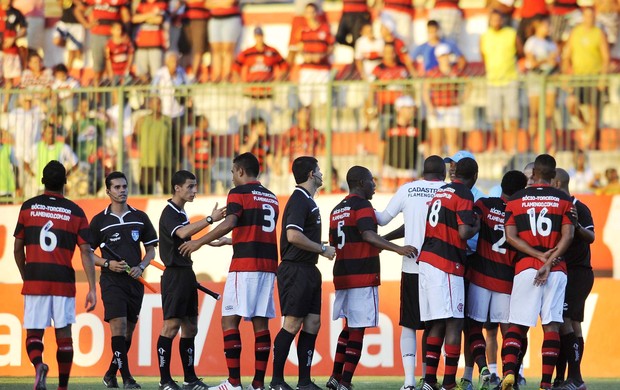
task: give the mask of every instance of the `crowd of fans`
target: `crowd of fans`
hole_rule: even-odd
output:
[[[385,183],[398,183],[415,171],[418,151],[428,154],[455,153],[461,146],[462,105],[472,90],[466,79],[480,68],[467,63],[463,48],[464,22],[458,0],[436,0],[427,14],[427,42],[413,47],[413,2],[409,0],[380,0],[369,6],[366,0],[343,0],[342,15],[334,35],[319,2],[297,1],[287,53],[278,53],[262,27],[252,25],[254,44],[236,53],[243,28],[242,9],[238,0],[177,1],[151,0],[88,0],[59,1],[62,12],[54,30],[53,44],[66,49],[66,62],[47,69],[43,67],[42,52],[30,47],[29,20],[10,0],[0,0],[2,50],[0,71],[5,87],[24,89],[1,97],[2,129],[0,168],[15,166],[14,181],[5,173],[0,179],[0,194],[32,195],[39,187],[37,179],[37,160],[54,155],[75,172],[75,191],[81,194],[96,194],[106,170],[113,169],[119,149],[127,152],[125,160],[134,162],[141,194],[167,190],[169,171],[184,166],[198,171],[206,190],[228,173],[227,162],[235,152],[251,151],[259,156],[265,172],[280,172],[287,161],[298,155],[324,153],[325,135],[311,125],[311,116],[329,101],[329,78],[362,80],[363,109],[360,113],[360,130],[381,132],[380,162],[385,162]],[[545,128],[555,134],[554,110],[560,99],[580,128],[575,144],[587,149],[596,148],[601,102],[606,96],[606,83],[573,85],[540,84],[540,75],[571,74],[577,76],[603,75],[611,71],[610,50],[618,38],[619,9],[616,1],[595,1],[595,8],[580,8],[575,0],[524,0],[516,10],[513,1],[488,1],[488,28],[480,38],[480,51],[486,77],[487,102],[485,119],[495,130],[488,147],[515,153],[521,117],[525,116],[530,148],[538,139],[540,98],[545,95]],[[242,91],[250,109],[233,137],[217,137],[211,132],[209,118],[192,108],[191,97],[178,93],[179,87],[202,83],[254,83]],[[289,80],[297,83],[290,125],[277,131],[278,136],[269,135],[269,109],[257,109],[274,97],[273,87],[259,83]],[[80,87],[131,84],[152,86],[121,119],[117,93],[85,93]],[[352,64],[333,64],[334,46],[351,47]],[[87,52],[91,54],[92,81],[75,64],[84,62]],[[527,96],[527,112],[519,109],[520,93]],[[423,80],[421,89],[397,80]],[[144,115],[134,116],[132,110],[141,110]],[[116,123],[131,118],[128,126]],[[523,84],[518,83],[520,73],[525,75]],[[208,52],[209,63],[202,63]]]

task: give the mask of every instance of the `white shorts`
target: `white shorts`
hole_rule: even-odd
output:
[[[396,25],[396,30],[394,35],[402,39],[408,49],[413,42],[413,19],[410,13],[406,12],[401,12],[390,9],[383,9],[381,13],[388,15],[393,19]]]
[[[240,16],[233,16],[229,17],[219,18],[210,17],[208,24],[208,36],[210,43],[234,43],[236,44],[241,36],[243,25],[242,20]]]
[[[6,79],[11,79],[20,78],[22,71],[21,61],[18,54],[8,54],[0,52],[0,77],[4,77]]]
[[[53,325],[57,329],[65,327],[76,322],[75,307],[75,297],[56,296],[42,295],[44,296],[32,295],[24,295],[24,321],[23,325],[24,329],[44,329]]]
[[[299,100],[303,106],[309,106],[313,104],[326,104],[328,91],[327,84],[329,80],[330,71],[326,69],[311,69],[302,67],[299,72]]]
[[[510,295],[489,290],[470,282],[466,303],[466,312],[468,317],[478,322],[484,323],[488,320],[493,323],[509,323],[510,305]]]
[[[75,51],[83,49],[85,38],[85,29],[81,24],[77,23],[65,23],[61,21],[56,22],[56,27],[53,33],[53,38],[64,38],[66,42],[66,49],[70,51]]]
[[[346,318],[348,327],[353,328],[366,328],[378,326],[378,287],[369,287],[355,288],[340,290],[336,290],[333,311],[333,321],[342,318]]]
[[[247,320],[256,317],[275,318],[275,308],[273,296],[276,273],[266,272],[229,272],[224,289],[222,301],[222,316],[240,316]]]
[[[501,86],[487,85],[487,111],[486,116],[489,121],[499,121],[505,119],[518,119],[519,115],[519,85],[517,81]]]
[[[461,119],[461,110],[460,106],[453,106],[449,107],[437,107],[435,115],[428,115],[428,125],[430,129],[460,128],[462,120]]]
[[[542,325],[546,325],[552,322],[563,322],[563,309],[567,279],[567,275],[560,271],[551,272],[546,283],[542,286],[538,287],[534,286],[534,279],[538,270],[529,268],[516,275],[514,279],[510,303],[510,312],[509,323],[531,327],[536,325],[538,317],[540,316]]]
[[[419,262],[419,269],[420,316],[421,321],[427,321],[452,318],[464,318],[465,305],[464,298],[464,282],[463,277],[450,274],[443,271],[425,262]]]

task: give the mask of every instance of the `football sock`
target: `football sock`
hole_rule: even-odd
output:
[[[542,373],[541,388],[547,387],[551,387],[553,372],[555,368],[560,348],[560,337],[558,332],[553,332],[544,332],[544,337],[542,347]]]
[[[36,369],[38,365],[43,364],[42,355],[44,348],[42,337],[43,337],[43,330],[27,330],[26,349],[29,359],[35,368]]]
[[[238,329],[232,329],[230,330],[224,331],[224,348],[229,375],[228,379],[231,385],[236,386],[240,386],[241,383],[240,378],[240,358],[242,346],[241,341],[240,334]]]
[[[345,362],[346,350],[348,342],[350,336],[350,332],[348,326],[345,326],[341,332],[338,338],[336,350],[334,360],[332,375],[335,379],[339,381],[341,380]]]
[[[345,362],[342,377],[340,382],[349,387],[351,383],[353,375],[361,356],[361,351],[363,346],[364,328],[357,328],[353,329],[349,328],[349,336],[345,354]]]
[[[564,335],[560,337],[561,344],[561,350],[566,357],[566,361],[568,365],[568,377],[572,378],[578,383],[584,382],[583,381],[580,368],[580,364],[579,343],[577,338],[573,332]]]
[[[198,379],[195,373],[194,365],[195,349],[195,337],[185,338],[181,337],[179,341],[179,351],[184,373],[184,381],[189,383],[197,380]]]
[[[303,386],[311,384],[311,369],[313,356],[314,354],[317,335],[302,331],[301,330],[298,340],[297,350],[299,369],[298,385]]]
[[[506,333],[502,347],[503,373],[504,377],[508,374],[518,374],[518,366],[519,354],[521,353],[522,339],[521,329],[517,326],[511,326]]]
[[[462,378],[467,380],[471,382],[473,379],[473,374],[474,368],[465,366]]]
[[[487,365],[490,372],[491,373],[498,374],[497,369],[497,363],[491,363]]]
[[[172,381],[170,370],[170,363],[172,344],[173,339],[166,337],[160,335],[158,339],[157,346],[157,351],[159,362],[160,379],[160,383],[164,384]]]
[[[441,354],[441,350],[443,342],[443,338],[429,336],[427,339],[427,347],[426,354],[425,358],[427,367],[426,368],[425,382],[426,382],[432,385],[437,383],[437,371]]]
[[[468,336],[468,340],[469,348],[473,361],[478,365],[479,371],[486,366],[486,344],[485,339],[482,332],[483,330],[482,325],[475,324],[477,325],[470,325]]]
[[[276,382],[280,382],[284,381],[284,372],[285,363],[289,353],[290,347],[294,339],[295,335],[289,332],[282,328],[278,333],[275,338],[274,343],[274,347],[273,370],[272,379]]]
[[[260,388],[264,386],[264,381],[266,369],[268,363],[271,345],[271,338],[269,329],[255,332],[255,374],[252,383],[252,387],[256,388]]]
[[[443,387],[447,389],[453,388],[456,384],[456,375],[458,367],[458,363],[460,355],[460,344],[451,345],[446,343],[445,348],[445,372],[443,382]],[[470,374],[471,377],[471,371]]]
[[[66,338],[57,338],[57,347],[58,347],[56,356],[58,364],[59,374],[59,382],[58,389],[62,390],[67,389],[73,360],[74,352],[72,342],[73,342],[71,337]]]
[[[115,361],[115,365],[121,372],[122,377],[124,381],[128,380],[130,376],[129,369],[127,363],[127,358],[125,336],[113,336],[111,339],[111,343],[113,358]]]
[[[415,330],[407,327],[402,327],[401,329],[400,346],[405,377],[404,382],[405,386],[415,385],[415,381],[416,347],[417,347]]]

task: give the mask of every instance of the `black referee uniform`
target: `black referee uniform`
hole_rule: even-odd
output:
[[[282,315],[302,318],[310,314],[320,315],[321,309],[321,293],[322,279],[321,274],[317,267],[319,253],[306,251],[288,242],[286,231],[290,229],[295,229],[301,232],[313,242],[321,244],[321,218],[319,209],[309,192],[298,185],[291,196],[284,210],[280,244],[282,261],[278,268],[277,275],[278,291]]]
[[[186,213],[170,199],[162,212],[159,222],[160,252],[160,257],[166,267],[161,279],[161,292],[164,320],[172,318],[198,317],[198,298],[196,286],[197,282],[195,274],[193,270],[191,257],[181,255],[179,248],[184,242],[191,240],[191,236],[182,240],[175,232],[190,223],[189,219]]]
[[[103,243],[122,259],[117,259],[110,253],[102,248],[102,257],[114,260],[124,260],[131,267],[138,266],[142,260],[141,243],[145,246],[157,246],[158,240],[156,231],[146,213],[129,206],[129,211],[121,216],[114,215],[109,206],[93,218],[90,224],[90,228],[93,239],[91,246],[93,250]],[[128,322],[136,323],[140,312],[144,293],[144,287],[140,282],[133,278],[127,273],[118,273],[102,267],[100,279],[101,295],[105,311],[104,320],[108,321],[115,318],[126,317]]]

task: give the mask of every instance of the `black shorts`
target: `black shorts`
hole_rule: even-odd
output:
[[[592,289],[594,281],[594,274],[592,269],[578,267],[580,268],[567,269],[567,281],[563,316],[572,320],[572,321],[583,322],[584,318],[585,302]]]
[[[595,86],[590,86],[586,87],[579,87],[575,88],[575,94],[580,105],[588,105],[592,106],[599,107],[601,102],[601,91]]]
[[[197,283],[195,273],[191,267],[167,267],[161,278],[161,292],[164,320],[172,318],[198,317],[198,296],[196,286]]]
[[[400,316],[399,325],[408,328],[416,330],[424,329],[424,322],[421,321],[420,316],[419,293],[419,276],[420,275],[402,272],[401,275],[401,281]]]
[[[100,277],[100,281],[101,295],[104,307],[104,320],[108,323],[111,319],[127,317],[127,322],[136,323],[141,309],[144,293],[144,286],[136,280],[125,274],[103,272]]]
[[[361,29],[364,24],[371,23],[370,13],[366,12],[353,12],[351,13],[343,13],[341,17],[336,36],[336,41],[340,44],[346,45],[354,47],[356,40],[360,37]]]
[[[320,315],[321,311],[322,287],[322,277],[320,272],[314,264],[300,263],[289,261],[282,261],[277,270],[277,281],[281,312],[282,316],[290,316],[302,318],[310,314]]]

